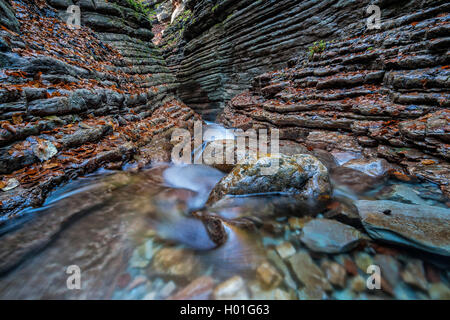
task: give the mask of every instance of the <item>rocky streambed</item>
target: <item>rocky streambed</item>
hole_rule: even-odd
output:
[[[449,299],[450,211],[438,186],[428,182],[398,179],[389,163],[376,159],[343,160],[322,150],[307,150],[299,144],[281,142],[280,154],[266,155],[235,166],[228,173],[205,165],[175,165],[162,163],[137,172],[104,170],[74,181],[52,192],[42,208],[25,210],[20,219],[3,225],[1,232],[0,267],[0,298],[129,299]],[[77,265],[81,272],[81,290],[68,290],[67,267]],[[260,175],[261,168],[275,159],[279,159],[279,170],[272,175]],[[367,284],[373,283],[374,266],[380,270],[380,288],[376,289]]]
[[[381,29],[367,30],[366,1],[280,1],[220,0],[207,1],[49,0],[0,0],[0,266],[0,299],[450,299],[450,231],[448,61],[448,3],[444,1],[376,1],[384,13]],[[247,145],[244,152],[230,155],[236,163],[174,164],[172,151],[179,141],[173,138],[173,132],[196,133],[196,122],[220,134],[202,137],[204,143],[190,148],[196,160],[209,156],[240,137],[226,134],[230,129],[278,131],[279,148],[255,151],[255,145]],[[67,6],[77,4],[82,14],[80,29],[67,25]],[[217,123],[201,122],[202,117]]]

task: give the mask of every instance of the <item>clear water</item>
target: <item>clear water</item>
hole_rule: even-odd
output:
[[[0,275],[0,299],[165,299],[172,296],[200,277],[204,277],[213,284],[200,289],[195,298],[214,298],[213,289],[226,280],[239,275],[247,285],[234,295],[252,299],[298,299],[302,286],[289,264],[278,256],[275,247],[288,240],[297,250],[307,250],[299,240],[300,231],[291,218],[301,214],[284,210],[285,204],[289,204],[289,197],[266,195],[231,199],[214,212],[224,218],[250,222],[257,227],[249,228],[231,223],[224,223],[228,238],[220,247],[211,240],[203,222],[192,214],[203,206],[211,190],[224,174],[210,167],[198,165],[178,166],[163,164],[137,173],[103,171],[72,182],[54,191],[47,200],[43,208],[26,210],[23,219],[2,227],[0,233],[1,259],[18,259],[7,272]],[[334,286],[326,295],[331,299],[367,299],[371,298],[400,299],[429,299],[431,293],[405,283],[400,279],[390,294],[383,292],[356,291],[351,287],[355,276],[347,273],[345,287]],[[415,251],[384,245],[395,250],[393,268],[401,268],[414,259],[422,261],[434,271],[434,280],[448,287],[449,260]],[[363,254],[373,257],[376,251],[370,246],[347,253],[332,255],[309,253],[319,267],[325,260],[345,265],[345,260],[355,261],[357,256]],[[424,204],[445,206],[440,200],[438,188],[431,183],[415,184],[401,183],[423,197]],[[281,278],[276,288],[267,288],[261,285],[256,269],[265,261],[269,261],[276,269]],[[381,188],[401,182],[389,180],[383,185],[360,196],[336,185],[334,197],[352,199],[376,199]],[[68,290],[67,282],[70,275],[65,272],[70,265],[77,265],[81,272],[81,290]],[[3,254],[13,246],[18,247],[14,253]],[[359,274],[364,280],[368,275],[359,270]]]

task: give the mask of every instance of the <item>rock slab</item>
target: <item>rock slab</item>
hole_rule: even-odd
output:
[[[303,229],[303,233],[301,237],[302,242],[312,251],[333,254],[349,251],[357,246],[362,237],[361,233],[356,229],[348,225],[346,225],[337,221],[326,219],[316,219],[307,223]]]
[[[373,201],[361,200],[355,202],[364,227],[372,238],[416,248],[440,255],[450,256],[450,209],[443,208],[425,205],[413,205],[385,200]]]

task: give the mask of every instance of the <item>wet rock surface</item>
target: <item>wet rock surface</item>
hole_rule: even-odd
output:
[[[408,251],[408,246],[386,246],[381,242],[371,240],[372,233],[329,219],[307,217],[294,217],[282,210],[262,214],[258,208],[261,201],[233,202],[227,207],[223,202],[219,210],[189,213],[190,201],[197,201],[197,192],[204,192],[211,183],[203,175],[205,168],[185,168],[197,191],[185,189],[190,186],[181,180],[178,188],[168,187],[167,178],[175,185],[173,170],[165,165],[135,173],[99,173],[84,181],[78,180],[51,195],[46,206],[21,224],[15,223],[1,229],[0,298],[134,299],[329,299],[388,299],[444,299],[448,294],[447,263],[439,256],[426,257],[415,251]],[[75,261],[84,270],[83,287],[87,290],[73,291],[59,285],[67,276],[63,269]],[[220,221],[227,235],[226,240],[217,247],[203,221],[207,216]],[[371,265],[380,266],[382,274],[381,290],[371,290],[366,287]],[[18,279],[34,284],[31,288],[17,284]],[[82,199],[83,206],[75,205]],[[42,279],[47,279],[44,289]]]
[[[339,253],[349,251],[357,246],[363,237],[359,231],[352,227],[333,220],[323,219],[316,219],[309,222],[303,227],[302,232],[301,241],[311,250],[316,252],[331,253]]]
[[[386,2],[381,5],[384,19],[394,22],[385,24],[381,30],[369,31],[366,27],[366,9],[370,2],[363,1],[356,4],[348,2],[338,3],[326,0],[299,2],[288,0],[255,4],[250,0],[234,1],[187,1],[185,15],[166,29],[161,44],[161,48],[170,66],[175,72],[180,85],[177,90],[180,97],[206,118],[213,119],[235,95],[253,86],[268,96],[283,93],[288,77],[271,82],[271,76],[263,73],[285,67],[308,59],[308,48],[316,41],[331,42],[341,38],[348,38],[348,42],[334,45],[332,50],[316,53],[313,58],[314,62],[306,66],[294,80],[300,85],[312,84],[323,90],[327,88],[352,87],[375,84],[383,79],[384,70],[376,67],[368,68],[366,73],[344,73],[353,66],[358,70],[367,65],[372,66],[383,63],[391,69],[408,69],[433,67],[446,59],[441,54],[444,49],[437,44],[428,51],[417,45],[417,56],[407,54],[401,59],[395,59],[402,47],[423,40],[428,34],[420,30],[423,24],[408,26],[412,22],[419,22],[445,11],[445,0],[424,4],[419,1],[412,1],[399,7],[393,2]],[[330,121],[328,116],[318,116],[316,121],[306,115],[297,118],[299,122],[319,123],[323,127],[348,127],[353,120],[346,119]],[[392,82],[401,87],[405,79],[411,79],[406,86],[420,89],[421,79],[414,80],[415,74],[404,74],[400,70]],[[383,113],[395,112],[395,108],[388,107],[384,103],[374,104],[365,104],[354,108],[365,115],[375,108]],[[421,101],[417,99],[414,103],[418,106],[404,113],[420,113],[423,107]],[[387,57],[380,62],[378,46],[384,46],[381,51]],[[315,106],[301,103],[297,108],[307,110]],[[326,58],[337,62],[329,67],[322,61]],[[442,40],[445,35],[437,32],[432,36]],[[364,42],[359,43],[357,37],[369,35]],[[445,82],[434,81],[441,84]]]
[[[322,270],[317,266],[306,251],[302,251],[297,253],[293,256],[288,259],[296,276],[301,282],[305,287],[302,292],[309,298],[318,299],[322,299],[326,297],[325,291],[330,291],[332,287]]]
[[[434,253],[449,256],[450,254],[449,248],[450,232],[448,227],[450,219],[450,209],[424,205],[410,205],[386,200],[374,201],[369,201],[362,200],[355,202],[362,220],[364,227],[372,238],[414,247]]]
[[[326,167],[315,157],[308,155],[297,155],[289,157],[284,155],[273,155],[268,157],[263,157],[237,166],[226,176],[218,183],[211,193],[208,202],[213,203],[227,195],[245,195],[274,193],[287,194],[293,196],[300,201],[306,202],[310,199],[328,198],[330,191],[330,186]]]
[[[379,2],[383,13],[382,29],[367,30],[365,10],[369,2],[303,1],[184,1],[154,0],[138,3],[121,0],[77,0],[82,12],[81,29],[66,26],[68,0],[0,0],[0,273],[0,299],[130,299],[134,300],[185,299],[449,299],[449,241],[448,84],[448,4],[444,1]],[[279,130],[279,150],[258,150],[246,145],[242,164],[234,147],[233,164],[171,165],[171,150],[177,141],[170,136],[178,128],[194,131],[194,121],[201,118],[193,110],[212,120],[220,112],[218,121],[230,128]],[[230,140],[221,124],[202,124],[218,133],[192,149],[192,156],[218,155]],[[76,264],[82,269],[82,290],[66,289],[67,266]],[[381,277],[378,289],[370,286],[370,274],[379,268]]]

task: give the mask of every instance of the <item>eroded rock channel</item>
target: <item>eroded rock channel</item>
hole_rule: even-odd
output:
[[[449,61],[448,57],[450,6],[446,1],[342,1],[120,0],[0,0],[0,299],[381,299],[450,299],[450,266]],[[368,28],[368,5],[378,6],[382,12],[380,28]],[[71,265],[81,271],[81,290],[70,290],[67,270]],[[71,7],[80,9],[80,28],[73,25]],[[267,149],[250,141],[270,137]],[[193,163],[179,163],[181,149]],[[372,283],[374,269],[382,271]],[[244,141],[243,151],[235,146]]]

